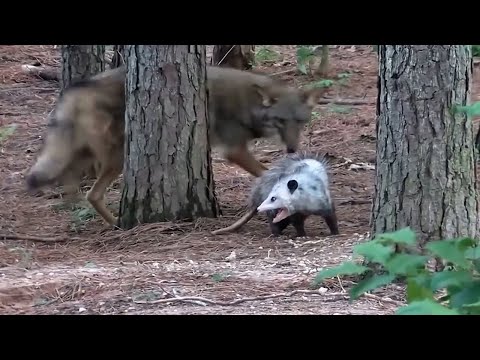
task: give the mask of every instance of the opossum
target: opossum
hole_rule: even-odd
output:
[[[329,181],[325,156],[317,154],[310,154],[306,152],[287,154],[260,177],[257,178],[248,200],[249,208],[246,214],[231,226],[213,231],[213,236],[237,230],[246,223],[258,212],[266,212],[272,235],[279,236],[290,223],[294,226],[298,237],[306,236],[304,225],[306,218],[311,215],[319,215],[323,217],[332,235],[339,235],[335,206],[329,191]]]

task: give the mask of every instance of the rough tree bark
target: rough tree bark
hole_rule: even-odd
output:
[[[215,194],[207,125],[208,117],[208,103],[206,88],[206,50],[204,45],[183,45],[171,46],[149,45],[126,45],[124,51],[127,69],[126,94],[126,126],[124,180],[124,185],[120,207],[120,227],[129,228],[141,223],[182,220],[192,220],[199,217],[216,217],[220,212]]]
[[[113,69],[118,67],[124,64],[124,45],[114,45],[114,52],[110,68]]]
[[[379,89],[377,107],[377,143],[375,191],[372,212],[372,235],[397,230],[408,225],[416,232],[422,246],[428,241],[463,236],[476,237],[478,226],[478,209],[476,193],[476,171],[474,159],[474,136],[471,120],[461,114],[453,115],[452,109],[455,104],[464,105],[469,103],[472,80],[472,54],[469,46],[436,46],[432,45],[414,46],[381,46],[379,48]]]
[[[62,45],[61,49],[62,67],[60,83],[61,87],[61,92],[71,84],[73,80],[86,78],[101,72],[105,70],[105,45]]]
[[[251,69],[253,64],[254,58],[254,53],[255,45],[215,45],[213,49],[212,61],[212,65],[235,68],[241,70],[246,70]]]

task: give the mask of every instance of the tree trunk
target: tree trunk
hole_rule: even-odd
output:
[[[467,236],[473,237],[477,236],[478,220],[478,209],[476,191],[476,171],[474,159],[474,136],[471,120],[462,114],[453,115],[451,111],[453,105],[468,105],[472,81],[472,54],[470,46],[444,46],[426,45],[388,46],[380,45],[379,50],[379,89],[377,107],[377,144],[375,189],[372,216],[372,235],[396,230],[409,225],[417,234],[422,246],[428,241]]]
[[[180,45],[172,46],[150,45],[126,45],[124,52],[127,69],[126,94],[126,135],[124,177],[124,186],[120,207],[120,227],[131,228],[137,224],[163,221],[190,220],[200,217],[216,217],[220,212],[215,194],[207,124],[208,118],[208,108],[206,86],[206,50],[204,45]]]
[[[241,70],[246,70],[251,69],[254,59],[254,53],[255,45],[215,45],[213,51],[212,61],[212,65],[216,65],[225,67],[229,67]]]
[[[112,58],[111,67],[112,69],[122,66],[120,65],[124,65],[124,45],[114,45],[114,53]]]
[[[62,45],[61,51],[62,59],[61,84],[61,92],[71,84],[73,80],[83,79],[104,71],[105,69],[105,45]]]
[[[320,57],[320,63],[318,67],[315,72],[315,74],[319,76],[324,77],[328,75],[329,67],[329,45],[322,45]]]
[[[61,50],[61,66],[60,93],[64,93],[62,92],[71,85],[72,81],[83,79],[90,77],[105,70],[105,45],[62,45]],[[96,177],[95,165],[85,172],[86,179],[92,179]]]

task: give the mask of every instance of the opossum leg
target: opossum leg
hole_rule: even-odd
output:
[[[267,211],[267,217],[271,231],[271,232],[274,237],[280,236],[285,228],[290,224],[290,217],[288,217],[276,223],[272,222],[275,217],[278,211]]]
[[[295,229],[297,234],[297,237],[304,237],[306,236],[306,232],[304,227],[307,216],[304,215],[300,213],[297,213],[290,216],[291,222]]]
[[[324,214],[323,216],[326,223],[329,228],[331,235],[338,235],[339,233],[338,224],[338,220],[336,214],[336,210],[334,204],[332,204],[332,209],[329,214]]]
[[[118,169],[114,168],[105,168],[101,170],[99,178],[95,182],[91,189],[87,193],[86,197],[87,199],[99,214],[103,217],[105,221],[111,225],[117,225],[117,219],[108,209],[104,201],[104,196],[107,189],[110,184],[116,179],[119,174]]]
[[[228,149],[225,155],[226,159],[234,163],[241,167],[248,172],[256,177],[260,177],[268,168],[264,165],[255,159],[252,154],[248,150],[247,145],[242,145],[232,149]]]

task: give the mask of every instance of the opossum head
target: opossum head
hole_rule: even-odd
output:
[[[276,210],[277,214],[272,222],[276,223],[298,212],[306,214],[323,214],[331,211],[331,204],[330,195],[326,184],[318,177],[309,172],[288,175],[275,184],[267,197],[257,208],[258,212],[272,211]]]

